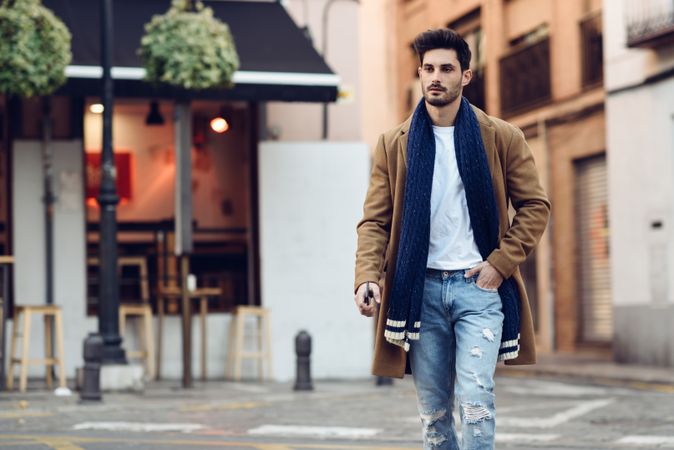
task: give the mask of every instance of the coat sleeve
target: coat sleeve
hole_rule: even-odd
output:
[[[363,209],[363,216],[357,226],[358,242],[356,256],[354,291],[365,281],[378,282],[382,272],[384,255],[389,240],[392,218],[392,201],[384,140],[383,135],[379,138],[374,155],[370,181]]]
[[[539,241],[547,225],[550,213],[550,203],[540,182],[532,153],[526,142],[523,134],[520,130],[515,128],[506,152],[505,181],[509,198],[516,212],[511,225],[499,242],[499,246],[491,253],[487,259],[504,278],[509,278],[518,266],[524,262],[527,256],[535,247]]]

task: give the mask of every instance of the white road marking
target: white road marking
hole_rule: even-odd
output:
[[[589,395],[607,395],[608,390],[606,388],[589,386],[577,386],[559,382],[535,380],[527,381],[526,386],[522,385],[513,385],[505,386],[501,389],[510,393],[524,395],[528,397],[533,395],[537,395],[559,397],[585,397]]]
[[[522,404],[511,406],[497,407],[497,413],[500,416],[504,416],[508,413],[519,411],[528,411],[530,412],[536,410],[549,410],[555,408],[559,408],[566,407],[577,404],[575,400],[565,400],[557,402],[543,402],[536,404]]]
[[[203,429],[204,425],[188,423],[153,423],[131,422],[84,422],[73,426],[73,430],[93,430],[116,431],[151,432],[182,432],[187,433]]]
[[[596,409],[604,407],[612,403],[615,399],[601,399],[598,400],[583,402],[572,408],[555,414],[549,417],[528,417],[524,418],[512,417],[497,418],[497,424],[501,426],[510,427],[535,428],[550,428],[558,426],[571,420],[586,414]]]
[[[248,434],[253,435],[276,436],[285,436],[294,437],[299,436],[321,438],[343,438],[347,439],[368,438],[374,437],[382,431],[381,429],[363,428],[331,427],[305,426],[267,425],[248,430]]]
[[[505,433],[496,432],[495,441],[501,443],[523,443],[546,442],[550,442],[560,438],[560,435],[554,434],[527,434]]]
[[[620,439],[615,442],[616,444],[625,445],[650,446],[661,446],[674,447],[674,436],[643,436],[633,435],[631,436],[626,436]]]
[[[557,434],[506,433],[497,430],[495,440],[499,443],[516,443],[527,444],[545,442],[550,442],[561,438],[561,435]],[[413,442],[420,438],[420,433],[414,433],[416,434],[398,437],[385,436],[386,441],[398,441]],[[462,436],[461,431],[457,431],[457,438],[460,442]]]
[[[270,388],[266,386],[262,385],[262,386],[250,384],[238,383],[231,383],[227,386],[235,390],[243,392],[256,393],[260,393],[262,394],[270,392]]]
[[[497,409],[497,426],[502,427],[529,428],[527,427],[542,428],[551,428],[560,425],[590,412],[596,409],[607,406],[615,400],[613,399],[601,399],[592,401],[583,402],[569,409],[560,412],[548,417],[541,417],[537,416],[531,417],[504,417],[499,413],[508,409],[507,408]],[[409,417],[402,419],[407,423],[420,423],[419,416]],[[460,423],[460,417],[457,411],[453,411],[453,415],[456,423]],[[533,405],[529,410],[537,410],[542,408]],[[527,409],[525,404],[516,408],[522,410]],[[552,404],[545,403],[548,406]],[[552,403],[557,405],[560,403]]]

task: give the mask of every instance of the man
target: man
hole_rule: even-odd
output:
[[[424,449],[459,449],[452,413],[455,396],[458,400],[462,425],[462,449],[493,449],[495,425],[494,374],[497,359],[512,364],[533,364],[535,360],[533,325],[525,289],[518,268],[539,241],[549,218],[550,204],[542,188],[531,152],[520,130],[473,107],[462,97],[463,87],[471,82],[470,51],[465,41],[451,29],[433,29],[418,35],[414,44],[420,60],[419,75],[424,96],[410,119],[380,136],[374,157],[370,184],[364,206],[364,217],[358,225],[358,247],[356,257],[355,304],[364,316],[378,315],[373,372],[376,376],[401,377],[412,371],[423,429]],[[510,223],[508,213],[509,201],[516,213]]]

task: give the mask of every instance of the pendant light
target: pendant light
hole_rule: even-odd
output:
[[[160,126],[165,123],[164,119],[159,109],[158,101],[151,101],[150,106],[150,110],[147,116],[145,121],[146,125],[151,126]]]

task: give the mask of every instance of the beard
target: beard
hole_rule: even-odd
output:
[[[443,107],[448,105],[455,101],[461,94],[462,88],[460,79],[457,83],[449,88],[445,88],[444,86],[440,86],[445,90],[439,97],[436,93],[438,91],[429,92],[428,88],[424,88],[422,84],[423,95],[426,102],[431,105],[437,107]]]

